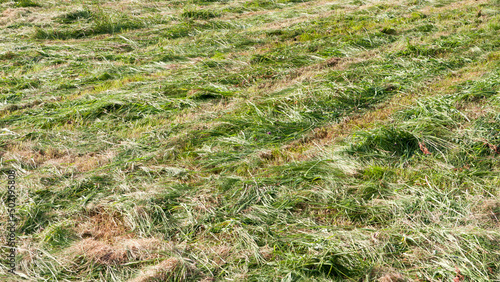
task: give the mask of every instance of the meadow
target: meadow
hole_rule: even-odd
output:
[[[120,1],[0,0],[0,184],[6,188],[8,170],[17,170],[18,221],[17,277],[8,273],[6,237],[1,236],[0,281],[380,281],[500,281],[500,0],[332,0],[126,0]],[[7,189],[1,188],[1,232],[5,235]]]

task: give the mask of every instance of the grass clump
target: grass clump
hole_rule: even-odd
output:
[[[80,19],[85,19],[89,21],[90,26],[83,28],[51,29],[37,28],[32,37],[36,39],[62,39],[60,40],[74,39],[86,37],[102,34],[112,34],[124,32],[128,30],[138,29],[144,27],[145,23],[138,19],[129,17],[129,16],[115,12],[109,12],[102,10],[91,11],[85,10],[73,12],[59,17],[56,20],[63,23],[69,23],[77,21]]]

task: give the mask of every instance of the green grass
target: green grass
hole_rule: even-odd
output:
[[[15,7],[40,7],[41,5],[33,1],[29,0],[22,0],[18,1],[14,1],[16,2]]]
[[[7,274],[6,247],[2,247],[0,278],[5,280],[80,281],[328,281],[500,281],[499,189],[500,185],[500,42],[498,38],[498,1],[406,1],[400,2],[344,1],[328,3],[313,1],[198,1],[62,2],[2,1],[0,64],[0,171],[15,168],[18,174],[18,277]],[[2,215],[7,214],[6,201],[1,203]]]

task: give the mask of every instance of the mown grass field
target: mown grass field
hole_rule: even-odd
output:
[[[7,274],[5,235],[1,237],[0,281],[500,281],[500,0],[303,1],[299,0],[66,1],[2,0],[0,4],[0,146],[2,186],[6,187],[8,169],[16,168],[18,201],[18,277]],[[1,201],[2,235],[7,218],[7,206]],[[8,191],[2,188],[0,195],[5,200]]]

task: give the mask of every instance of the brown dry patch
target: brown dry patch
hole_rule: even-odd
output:
[[[500,226],[500,201],[493,199],[488,199],[478,206],[473,209],[474,217],[477,221],[487,225]]]
[[[0,25],[6,25],[14,22],[19,19],[25,17],[29,12],[30,11],[26,8],[8,8],[1,13],[0,21]]]
[[[114,248],[113,246],[101,241],[97,241],[93,238],[89,238],[81,241],[75,245],[71,247],[71,254],[76,257],[81,256],[85,257],[88,260],[104,265],[115,265],[124,263],[128,261],[127,250],[119,248]]]
[[[267,261],[273,258],[273,253],[274,249],[267,245],[265,245],[259,249],[259,253],[262,257],[263,259]]]
[[[341,60],[341,58],[335,57],[333,58],[329,58],[331,59],[326,60],[325,65],[328,67],[334,67],[338,65]]]
[[[104,241],[113,241],[118,239],[116,238],[131,238],[132,234],[130,229],[126,224],[122,215],[115,211],[110,211],[101,206],[97,206],[88,210],[86,215],[78,220],[80,222],[76,226],[77,233],[83,238],[91,237],[93,239],[98,239]]]
[[[206,60],[206,58],[200,57],[195,57],[193,58],[188,58],[189,61],[194,64],[201,62],[205,60]]]
[[[65,149],[47,146],[42,148],[30,141],[26,142],[21,142],[7,145],[5,151],[1,153],[7,158],[12,159],[17,159],[23,162],[32,164],[38,167],[51,166],[55,166],[59,168],[73,166],[81,172],[89,171],[110,162],[115,155],[114,151],[107,151],[102,154],[90,153],[80,156],[76,155]]]
[[[27,16],[26,22],[35,23],[39,25],[50,24],[52,23],[51,17],[46,14],[37,13],[33,13],[33,14],[28,17]]]
[[[160,251],[168,251],[173,249],[172,243],[162,241],[158,239],[154,238],[142,238],[140,239],[126,239],[115,244],[116,247],[124,249],[128,251],[129,255],[133,258],[137,260],[142,260],[160,258],[161,256]]]
[[[271,150],[266,150],[258,152],[258,157],[264,160],[273,160],[274,158],[274,156]]]
[[[46,14],[42,14],[38,12],[39,8],[31,7],[30,8],[24,7],[19,7],[15,8],[8,8],[1,13],[0,20],[0,25],[4,25],[11,24],[17,22],[44,24],[51,23],[51,17]]]
[[[408,281],[399,273],[389,273],[385,274],[376,281],[383,282],[403,282]]]
[[[106,265],[114,265],[136,261],[156,259],[161,259],[162,257],[160,253],[162,251],[171,251],[172,247],[170,243],[164,242],[155,238],[129,239],[119,237],[113,244],[92,238],[88,238],[81,241],[70,247],[66,255],[74,260],[79,257],[83,257],[87,260]]]
[[[129,282],[138,282],[161,281],[167,281],[173,277],[177,278],[176,280],[182,281],[186,281],[191,273],[195,270],[191,267],[177,258],[171,257],[154,266],[148,268],[141,272],[136,278],[129,280]],[[185,268],[184,272],[182,268]]]
[[[65,167],[72,166],[76,168],[80,172],[87,172],[107,164],[108,164],[116,154],[112,151],[108,151],[102,154],[89,153],[82,156],[71,155],[67,155],[62,157],[50,159],[44,162],[42,166],[46,166],[50,165],[58,167]]]
[[[8,158],[20,159],[22,162],[32,163],[36,166],[40,165],[46,161],[52,159],[62,158],[68,154],[68,152],[54,147],[37,148],[38,146],[29,140],[28,142],[21,142],[7,145],[6,148],[5,157]]]
[[[221,245],[223,246],[218,246],[211,249],[212,253],[215,254],[215,258],[214,260],[217,265],[220,266],[224,265],[227,261],[226,260],[231,254],[232,249],[231,247],[226,245]]]
[[[91,171],[92,170],[102,166],[109,163],[115,155],[115,153],[111,151],[109,151],[104,154],[94,155],[96,154],[90,153],[81,157],[76,157],[74,162],[74,166],[76,167],[78,171],[83,172]]]

